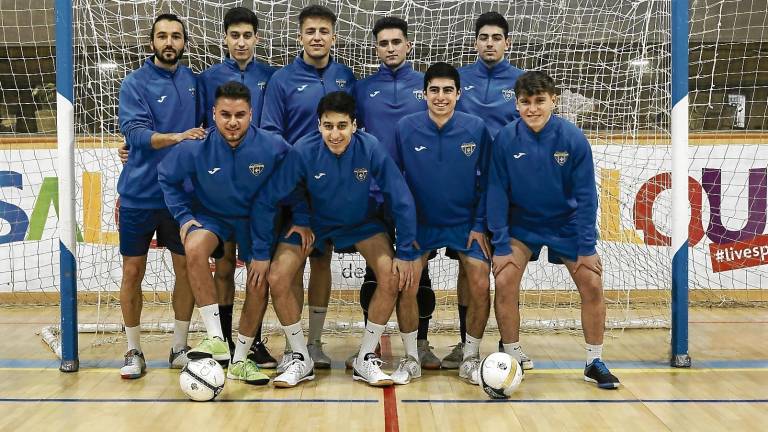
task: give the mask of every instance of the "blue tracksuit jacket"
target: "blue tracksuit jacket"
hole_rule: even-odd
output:
[[[478,59],[475,63],[459,68],[461,87],[461,95],[457,105],[457,110],[478,116],[484,119],[492,137],[495,137],[499,130],[520,116],[516,108],[516,100],[514,89],[517,78],[525,72],[511,65],[506,59],[489,69],[483,61]]]

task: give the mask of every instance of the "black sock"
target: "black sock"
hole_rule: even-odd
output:
[[[232,325],[233,305],[223,305],[219,304],[219,315],[222,331],[224,338],[226,342],[232,341]]]
[[[427,340],[427,336],[429,327],[429,324],[431,317],[427,318],[419,318],[419,323],[418,327],[417,340]]]
[[[466,319],[468,307],[463,305],[458,305],[460,325],[460,334],[462,343],[466,343]]]
[[[363,313],[364,319],[364,326],[367,326],[368,317],[368,313],[364,311]]]
[[[257,330],[254,341],[257,342],[261,342],[262,340],[262,326],[260,325]]]

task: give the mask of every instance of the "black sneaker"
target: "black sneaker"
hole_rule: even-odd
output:
[[[250,348],[250,352],[247,357],[255,363],[261,368],[270,369],[276,368],[278,363],[277,363],[276,359],[271,356],[265,344],[268,341],[265,339],[261,341],[255,341]]]
[[[584,380],[588,382],[596,383],[599,388],[604,389],[616,389],[620,386],[620,382],[618,378],[612,374],[600,358],[593,360],[590,364],[585,367],[584,376]]]

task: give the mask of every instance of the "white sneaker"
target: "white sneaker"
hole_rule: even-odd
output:
[[[294,387],[302,381],[310,381],[314,379],[314,366],[311,358],[305,359],[301,353],[295,352],[292,355],[292,359],[286,365],[286,370],[280,375],[273,379],[273,383],[275,387],[282,388],[289,388]]]
[[[479,385],[479,378],[480,356],[473,356],[463,361],[459,368],[459,377],[472,384]]]
[[[276,373],[280,374],[284,373],[286,371],[287,365],[292,359],[292,354],[294,354],[290,351],[284,351],[281,359],[276,368]]]
[[[140,378],[146,370],[146,363],[145,361],[144,354],[135,349],[127,351],[124,357],[124,366],[120,370],[121,378],[126,379],[133,379]]]
[[[323,352],[321,343],[313,343],[307,345],[308,350],[309,354],[313,361],[316,368],[321,369],[329,369],[331,366],[331,359]]]
[[[393,384],[392,378],[381,370],[382,360],[373,353],[369,353],[365,355],[365,359],[361,362],[357,358],[353,363],[353,379],[367,382],[371,386],[379,387],[388,386]]]
[[[391,378],[394,384],[401,385],[409,384],[412,379],[417,379],[421,377],[421,365],[414,357],[407,355],[405,357],[401,358],[397,369],[392,373]]]
[[[520,364],[523,370],[530,370],[534,368],[534,363],[526,354],[521,351],[521,355]]]
[[[191,348],[190,346],[186,346],[186,347],[178,351],[174,351],[173,347],[171,347],[169,357],[169,367],[172,369],[182,369],[189,362],[189,358],[187,357],[187,353]]]

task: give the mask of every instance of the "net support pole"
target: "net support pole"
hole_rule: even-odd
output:
[[[56,42],[56,72],[58,175],[58,188],[60,206],[58,228],[60,244],[60,299],[61,321],[61,357],[60,372],[76,372],[79,368],[77,328],[76,241],[75,192],[74,151],[74,110],[73,99],[74,89],[72,0],[55,0]]]
[[[688,115],[689,102],[688,97],[688,55],[689,49],[688,0],[671,0],[671,142],[672,164],[672,259],[671,328],[672,332],[671,349],[671,367],[690,367],[691,361],[688,351],[688,246],[689,204],[688,193],[688,130],[689,126]]]

